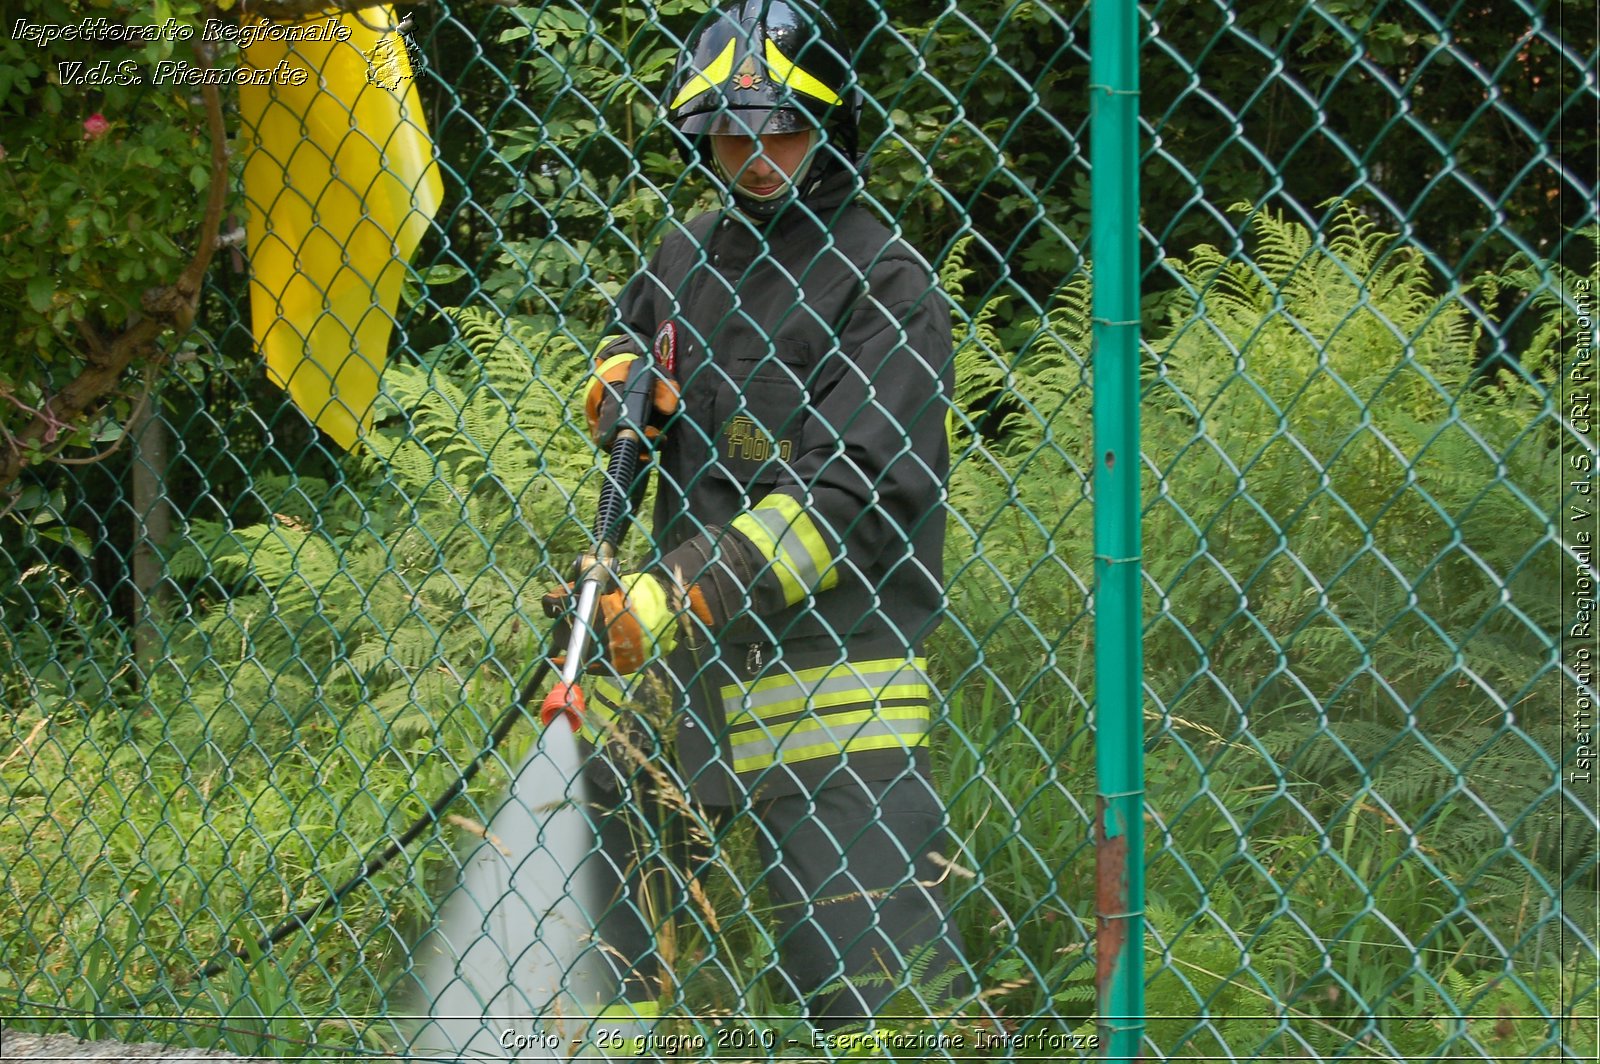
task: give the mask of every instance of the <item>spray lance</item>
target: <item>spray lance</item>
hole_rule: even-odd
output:
[[[639,462],[648,444],[655,389],[659,379],[655,366],[669,378],[676,370],[676,330],[669,321],[658,328],[650,354],[641,354],[632,361],[621,391],[618,415],[602,445],[609,443],[609,460],[593,530],[594,550],[580,558],[576,567],[576,604],[572,610],[570,634],[562,664],[562,676],[543,701],[540,716],[546,728],[557,715],[564,715],[576,732],[585,712],[583,692],[577,681],[586,663],[598,599],[614,580],[617,549],[626,531],[627,519],[641,498],[646,481],[639,473]]]
[[[662,375],[671,376],[676,369],[676,332],[673,323],[664,323],[655,336],[651,352],[634,358],[622,387],[618,417],[601,444],[609,443],[609,458],[594,525],[594,549],[579,559],[576,601],[560,679],[543,701],[539,715],[545,728],[558,716],[563,716],[576,734],[584,713],[584,698],[578,679],[590,651],[597,600],[611,578],[618,547],[626,532],[629,515],[641,499],[647,479],[640,476],[640,461],[650,443],[647,429],[661,426],[651,424],[654,390]],[[203,980],[223,973],[237,960],[252,961],[297,931],[306,930],[322,911],[340,901],[387,866],[403,850],[442,819],[446,809],[460,797],[524,713],[551,670],[551,659],[543,658],[519,694],[492,727],[484,745],[453,782],[408,829],[365,860],[357,871],[321,898],[293,913],[252,945],[236,948],[198,973]],[[137,1009],[171,992],[161,985],[129,1001]]]

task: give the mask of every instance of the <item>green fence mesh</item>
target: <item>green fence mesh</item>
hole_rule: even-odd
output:
[[[686,329],[687,349],[757,327],[746,376],[684,383],[690,410],[716,392],[725,418],[668,437],[750,466],[742,481],[793,480],[814,451],[800,500],[851,463],[901,470],[944,421],[949,474],[909,510],[868,474],[858,507],[826,510],[821,566],[865,589],[861,618],[900,617],[902,579],[930,560],[917,553],[944,521],[942,624],[878,648],[871,626],[828,614],[797,517],[777,525],[802,602],[755,637],[716,641],[715,660],[747,666],[745,709],[773,683],[798,684],[813,713],[828,690],[814,660],[898,660],[852,735],[894,731],[929,685],[931,777],[946,809],[943,857],[918,863],[966,943],[968,978],[907,958],[875,1019],[817,1031],[787,969],[795,904],[820,911],[845,887],[790,903],[766,874],[771,809],[703,802],[692,772],[653,747],[623,763],[646,886],[619,907],[589,894],[603,816],[529,712],[436,827],[266,950],[254,945],[394,841],[483,749],[539,661],[549,625],[539,600],[590,547],[604,459],[583,415],[592,359],[630,285],[694,216],[724,209],[709,166],[685,166],[665,106],[707,0],[522,5],[436,0],[404,15],[370,8],[365,48],[264,40],[350,113],[348,132],[308,119],[286,78],[216,97],[231,145],[219,240],[192,323],[182,314],[112,387],[75,408],[74,384],[159,312],[138,293],[174,281],[202,232],[211,145],[204,66],[241,68],[238,9],[23,0],[0,63],[3,310],[17,347],[0,362],[0,999],[9,1029],[227,1048],[251,1056],[412,1054],[437,1059],[1073,1059],[1096,1049],[1089,17],[1087,7],[1033,0],[864,0],[830,7],[860,90],[861,203],[931,264],[942,284],[899,303],[862,295],[851,314],[893,306],[890,350],[916,351],[906,323],[949,309],[950,416],[903,399],[931,385],[889,360],[847,417],[827,416],[826,363],[762,333],[753,264],[730,290],[725,332]],[[1593,775],[1597,31],[1591,4],[1151,3],[1141,8],[1146,1055],[1151,1060],[1594,1060],[1597,1052],[1597,790]],[[345,449],[289,402],[264,365],[255,329],[333,366],[350,284],[398,291],[381,391],[361,441]],[[633,909],[661,962],[649,1003],[624,1016],[605,915]],[[861,319],[828,320],[811,250],[784,318],[839,354]],[[618,699],[683,747],[681,698],[636,686]],[[252,299],[275,254],[329,289]],[[889,562],[834,553],[873,523],[892,522]],[[905,853],[862,834],[854,890]],[[438,164],[437,205],[407,165],[424,125]],[[627,565],[651,559],[648,498],[623,542]],[[301,216],[305,243],[265,246],[259,227]],[[820,804],[803,805],[788,840],[831,834]],[[286,152],[270,197],[250,178],[263,150]],[[332,178],[308,185],[313,145],[336,145]],[[705,472],[664,457],[657,479],[679,487]],[[789,248],[735,219],[773,265]],[[770,60],[716,76],[786,79]],[[315,5],[251,5],[281,24]],[[778,744],[781,721],[729,733]]]

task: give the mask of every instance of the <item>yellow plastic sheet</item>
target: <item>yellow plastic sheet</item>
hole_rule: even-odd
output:
[[[341,447],[350,449],[370,425],[405,268],[442,200],[442,183],[413,79],[413,69],[392,8],[385,6],[297,25],[260,23],[254,39],[241,52],[241,66],[264,72],[265,85],[240,85],[240,108],[247,155],[243,185],[248,202],[252,327],[272,380]]]

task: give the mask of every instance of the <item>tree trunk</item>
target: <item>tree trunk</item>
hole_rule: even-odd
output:
[[[134,511],[132,565],[135,594],[135,657],[141,679],[147,680],[152,670],[162,659],[165,649],[160,628],[153,620],[154,611],[163,597],[164,558],[161,551],[171,535],[171,512],[166,496],[166,475],[169,462],[170,436],[157,395],[152,394],[140,416],[128,429],[133,434],[132,471],[132,498]]]

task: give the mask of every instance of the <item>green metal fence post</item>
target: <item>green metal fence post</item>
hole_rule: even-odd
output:
[[[1092,182],[1091,248],[1094,261],[1094,530],[1096,604],[1097,778],[1097,987],[1102,1053],[1107,1059],[1140,1060],[1143,1029],[1143,792],[1140,511],[1139,354],[1137,8],[1131,0],[1094,0],[1091,6],[1090,106]]]

